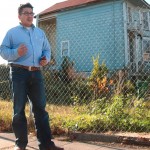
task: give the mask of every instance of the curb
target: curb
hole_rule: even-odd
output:
[[[71,139],[73,140],[82,141],[86,141],[84,142],[89,141],[100,142],[115,143],[120,143],[130,145],[145,146],[150,146],[150,138],[140,137],[141,136],[135,137],[127,136],[111,135],[101,134],[85,133],[72,133],[70,136]]]

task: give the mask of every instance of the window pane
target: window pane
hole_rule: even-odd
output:
[[[149,40],[147,39],[148,40],[143,40],[143,51],[149,53],[150,53],[150,38]]]
[[[61,48],[62,46],[61,51],[61,55],[64,56],[69,56],[69,41],[62,41]]]
[[[128,20],[130,24],[132,21],[132,14],[131,9],[132,8],[128,7]]]
[[[149,29],[149,25],[148,20],[149,20],[148,16],[148,12],[143,12],[143,28],[145,29]]]

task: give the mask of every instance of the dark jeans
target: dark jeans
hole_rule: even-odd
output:
[[[13,116],[12,125],[16,138],[16,145],[20,147],[25,148],[26,147],[28,142],[27,125],[27,120],[25,114],[25,106],[28,99],[31,101],[32,105],[32,111],[34,115],[34,118],[37,135],[37,138],[39,142],[39,147],[41,148],[48,147],[52,144],[54,144],[51,140],[51,131],[49,123],[49,116],[47,112],[45,110],[46,103],[45,92],[43,81],[43,79],[41,71],[29,71],[25,69],[17,67],[11,67],[10,76],[12,82],[13,100],[13,111],[14,109]]]

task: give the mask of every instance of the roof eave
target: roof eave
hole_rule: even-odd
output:
[[[39,14],[40,17],[46,15],[60,12],[73,9],[76,8],[78,8],[85,7],[85,6],[93,4],[98,3],[98,1],[93,1],[95,2],[91,2],[79,5],[71,6],[59,9],[53,11],[42,13]]]
[[[47,15],[56,13],[64,11],[69,10],[76,8],[79,8],[89,5],[96,3],[98,3],[98,1],[95,1],[87,3],[81,5],[71,6],[59,9],[57,9],[53,11],[42,13],[42,12],[39,14],[37,15],[40,17]],[[150,4],[149,4],[144,0],[140,0],[147,6],[150,10]],[[35,17],[36,19],[36,16]]]

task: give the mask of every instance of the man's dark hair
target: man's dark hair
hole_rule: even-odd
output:
[[[33,6],[29,3],[25,3],[27,4],[20,4],[20,6],[18,8],[18,14],[21,14],[24,8],[31,8],[33,11]]]

